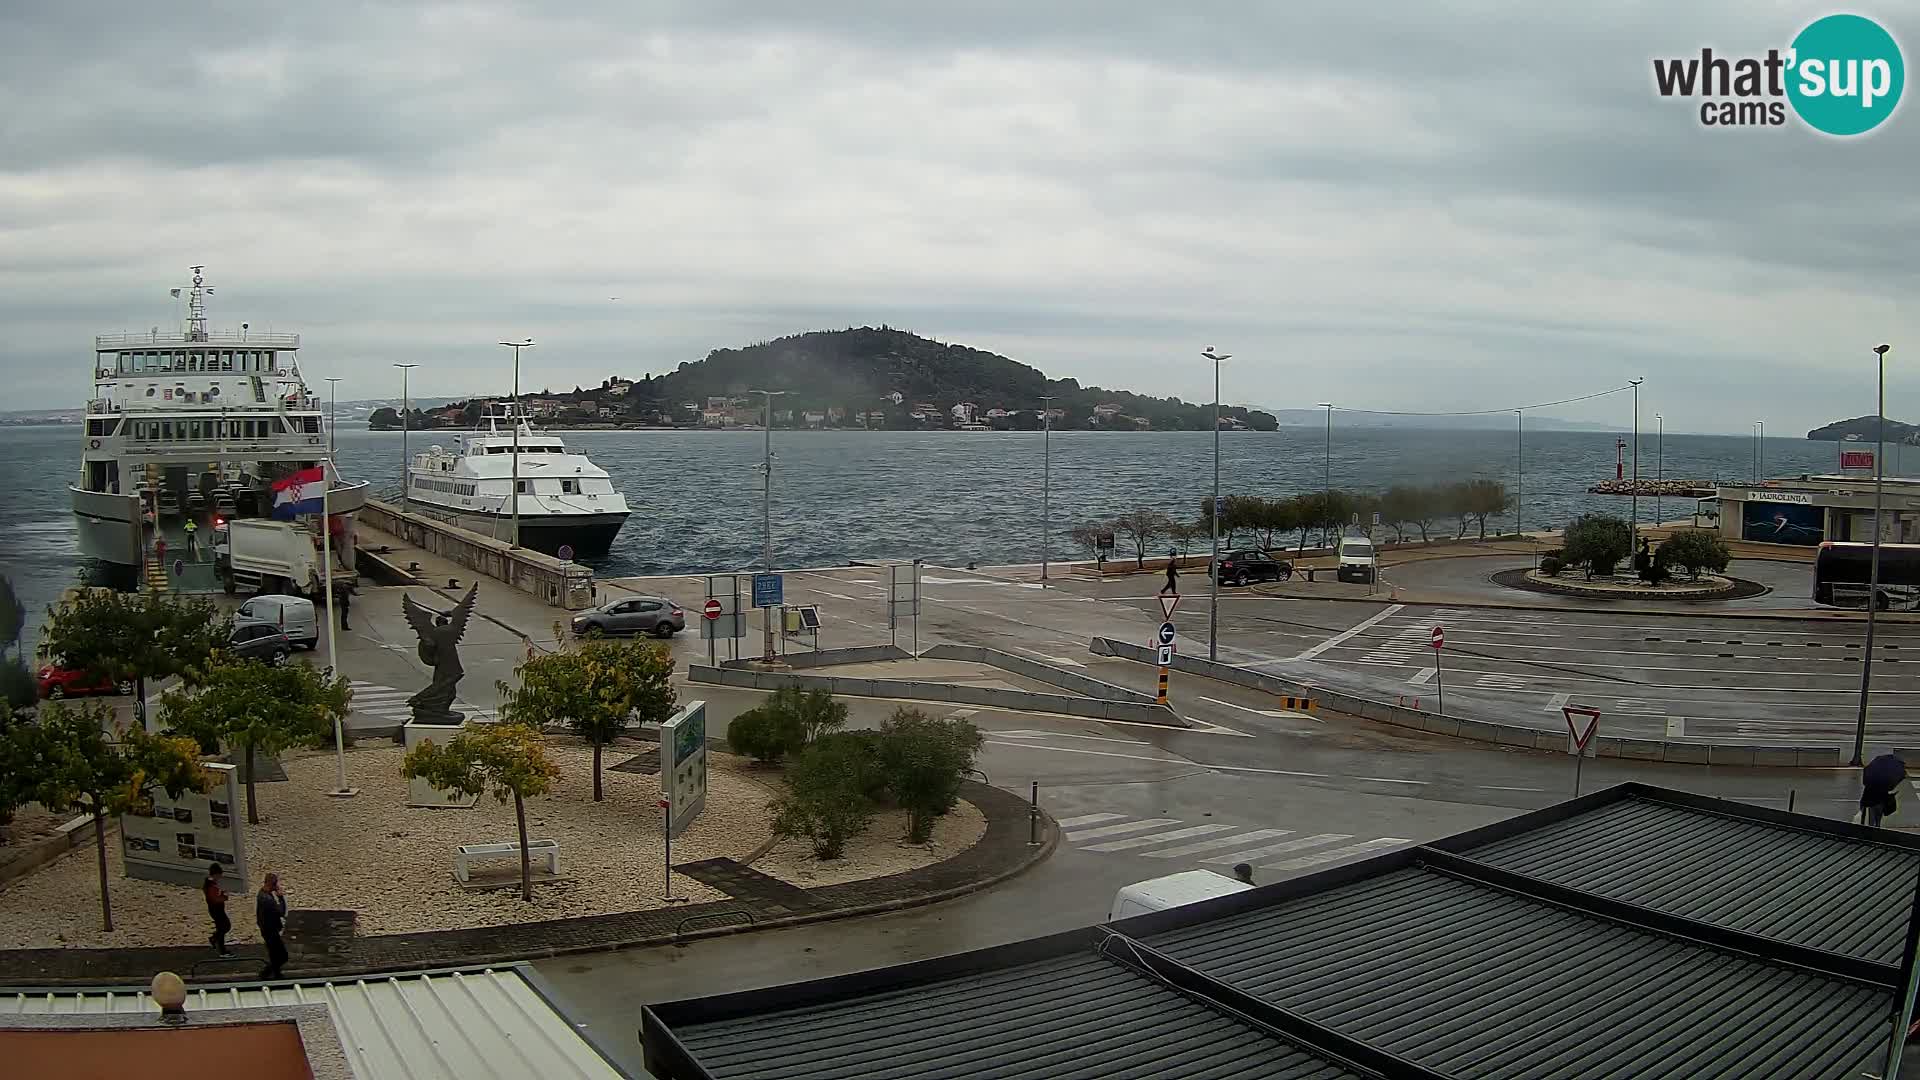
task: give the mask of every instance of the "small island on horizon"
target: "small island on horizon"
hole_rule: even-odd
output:
[[[1875,441],[1880,435],[1880,428],[1883,418],[1875,415],[1870,415],[1834,422],[1807,432],[1807,439],[1815,441]],[[1920,427],[1885,417],[1885,441],[1912,443],[1920,436]]]

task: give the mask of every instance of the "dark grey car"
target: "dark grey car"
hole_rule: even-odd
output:
[[[685,611],[669,598],[657,596],[635,596],[609,602],[580,613],[572,619],[572,632],[578,636],[601,635],[608,636],[648,634],[668,639],[685,627]]]
[[[270,664],[277,665],[285,662],[294,647],[293,643],[281,629],[271,624],[257,623],[242,625],[234,629],[229,639],[226,651],[234,658],[263,660]]]

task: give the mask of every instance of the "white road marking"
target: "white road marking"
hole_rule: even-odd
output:
[[[1066,839],[1071,842],[1108,836],[1121,835],[1180,823],[1178,819],[1149,818],[1142,820],[1075,830],[1065,832]]]
[[[1177,840],[1232,830],[1235,826],[1223,824],[1207,824],[1086,846],[1085,851],[1108,852],[1153,846]]]
[[[1305,712],[1282,710],[1262,710],[1219,699],[1203,696],[1199,700],[1271,718],[1307,719],[1317,723],[1325,722]]]
[[[1569,703],[1571,699],[1571,695],[1567,693],[1555,693],[1549,699],[1547,708],[1553,711],[1557,711]]]
[[[1193,843],[1174,848],[1140,853],[1146,857],[1159,858],[1172,858],[1232,846],[1292,835],[1292,830],[1276,829],[1262,829]]]
[[[1326,851],[1310,854],[1278,863],[1262,864],[1261,868],[1271,870],[1292,870],[1335,861],[1383,849],[1404,846],[1414,842],[1408,839],[1385,837]]]
[[[1204,864],[1215,864],[1230,865],[1242,862],[1250,862],[1275,854],[1315,847],[1352,839],[1351,834],[1319,834],[1299,839],[1207,858],[1200,861]]]
[[[1507,636],[1566,637],[1565,628],[1573,627],[1623,631],[1651,632],[1670,641],[1677,635],[1682,638],[1688,636],[1725,639],[1731,637],[1762,641],[1792,637],[1819,638],[1832,641],[1846,641],[1858,636],[1860,631],[1849,628],[1863,624],[1835,622],[1836,630],[1830,634],[1818,631],[1776,629],[1772,624],[1764,628],[1716,627],[1712,628],[1680,627],[1666,623],[1644,624],[1575,622],[1554,622],[1554,633],[1535,633],[1507,630],[1476,630],[1471,633]],[[1509,626],[1513,620],[1504,616],[1483,618],[1472,616],[1461,616],[1449,621],[1449,629],[1456,623],[1484,623],[1497,626]],[[1900,643],[1920,643],[1920,637],[1901,635]],[[1426,617],[1417,612],[1403,617],[1417,621]]]
[[[1432,680],[1436,673],[1436,668],[1425,668],[1413,674],[1407,681],[1410,685],[1423,685]]]
[[[1101,822],[1116,820],[1126,816],[1118,813],[1093,813],[1060,820],[1056,823],[1063,829],[1081,827]]]
[[[1292,658],[1296,661],[1311,660],[1326,651],[1360,634],[1400,612],[1405,606],[1394,604],[1349,629],[1333,636]]]

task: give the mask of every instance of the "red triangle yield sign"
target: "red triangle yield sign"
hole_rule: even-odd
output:
[[[1596,709],[1581,706],[1563,705],[1563,712],[1569,727],[1570,737],[1578,751],[1584,752],[1596,732],[1601,713]]]
[[[1178,595],[1161,594],[1158,599],[1163,610],[1163,620],[1170,621],[1180,599]]]

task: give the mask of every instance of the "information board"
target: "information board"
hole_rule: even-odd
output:
[[[660,733],[662,798],[668,805],[669,823],[668,836],[677,838],[696,820],[703,808],[707,785],[707,757],[704,701],[694,701],[687,704],[661,725]]]
[[[783,602],[783,576],[773,573],[759,573],[752,576],[752,607],[763,608],[780,606]]]
[[[236,766],[223,763],[204,763],[213,781],[208,793],[183,792],[177,800],[162,789],[154,790],[149,810],[119,817],[125,873],[131,878],[197,886],[204,878],[209,865],[218,861],[223,867],[227,892],[243,895],[251,889],[245,846],[245,809],[240,801]]]

